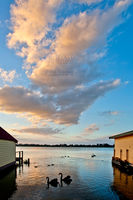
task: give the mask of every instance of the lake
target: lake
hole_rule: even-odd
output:
[[[71,148],[33,147],[17,147],[17,151],[24,151],[24,159],[30,158],[31,162],[29,166],[24,164],[23,167],[17,167],[17,170],[13,169],[12,171],[2,178],[0,178],[0,199],[3,200],[7,199],[12,200],[89,200],[93,199],[98,200],[106,200],[133,199],[133,176],[129,176],[119,170],[119,169],[112,167],[111,159],[113,154],[113,148]],[[70,175],[73,181],[68,185],[64,183],[62,185],[60,184],[56,187],[51,186],[47,189],[46,177],[48,176],[50,180],[57,177],[60,181],[58,173],[62,172],[64,176]],[[92,158],[91,155],[96,154],[96,157]],[[53,164],[53,166],[47,166]]]

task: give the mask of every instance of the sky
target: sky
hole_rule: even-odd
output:
[[[71,144],[81,144],[114,143],[107,138],[112,135],[132,130],[133,118],[133,55],[132,51],[133,43],[133,0],[37,0],[1,0],[0,3],[0,126],[7,130],[11,134],[21,143],[56,144],[64,143]]]

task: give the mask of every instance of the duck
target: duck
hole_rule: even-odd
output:
[[[63,174],[61,173],[58,174],[62,177],[60,177],[61,184],[63,180],[65,182],[63,183],[70,184],[72,181],[71,176],[69,175],[63,178]]]
[[[30,164],[30,163],[29,159],[25,160],[22,162],[25,164]]]
[[[54,166],[54,164],[49,164],[46,166]]]
[[[53,179],[50,181],[49,182],[49,177],[46,177],[48,187],[49,185],[49,184],[54,187],[57,187],[58,183],[59,183],[57,178]]]
[[[96,155],[94,154],[92,154],[91,157],[96,157]]]

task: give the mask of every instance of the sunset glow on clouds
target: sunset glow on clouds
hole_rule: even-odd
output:
[[[127,131],[124,129],[131,129],[130,120],[125,127],[117,127],[123,120],[125,110],[129,110],[122,104],[118,102],[124,93],[131,90],[131,84],[123,84],[126,82],[130,83],[130,63],[125,66],[128,76],[124,77],[124,71],[119,74],[120,70],[130,59],[125,56],[125,60],[122,60],[122,52],[115,50],[115,41],[124,35],[128,36],[128,30],[124,31],[122,26],[126,26],[132,18],[131,11],[133,0],[117,0],[113,1],[91,0],[80,0],[68,2],[64,0],[16,0],[10,5],[3,2],[1,7],[8,5],[8,14],[2,21],[5,32],[3,34],[4,40],[0,41],[4,47],[4,52],[5,60],[9,54],[9,60],[5,61],[6,69],[0,67],[0,77],[1,81],[0,88],[0,117],[6,115],[10,122],[1,121],[1,126],[6,127],[20,138],[20,142],[23,141],[30,143],[30,137],[32,142],[45,143],[54,142],[54,136],[58,136],[55,140],[56,144],[64,141],[73,142],[85,142],[87,132],[94,132],[90,139],[102,138],[105,136],[118,131]],[[110,116],[115,122],[110,129],[105,128],[104,124],[109,124]],[[20,117],[18,125],[12,127],[13,120],[15,124],[16,117]],[[99,113],[105,117],[105,123],[98,119]],[[19,66],[11,67],[10,63],[14,63],[19,59]],[[106,99],[109,91],[108,103],[102,104]],[[119,43],[118,48],[124,48],[121,41]],[[42,135],[49,140],[44,142],[42,140]],[[115,53],[120,56],[114,62]],[[24,139],[26,133],[29,140]],[[95,106],[99,101],[102,105]],[[75,140],[81,135],[81,140]],[[10,59],[10,52],[14,53]],[[94,108],[93,114],[89,113]],[[118,97],[114,90],[118,91]],[[8,28],[5,21],[8,21]],[[116,98],[116,104],[113,102]]]
[[[16,71],[15,70],[9,71],[9,72],[1,68],[0,69],[0,79],[4,81],[5,82],[11,82],[9,83],[13,82],[13,81],[15,77]]]

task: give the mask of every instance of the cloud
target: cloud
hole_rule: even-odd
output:
[[[42,118],[47,118],[46,116],[55,111],[55,110],[54,106],[50,103],[48,99],[44,97],[42,97],[30,90],[23,87],[10,87],[6,86],[6,87],[0,89],[0,105],[1,111],[5,111],[9,113],[15,112],[13,113],[28,113],[32,115],[37,115],[39,118],[39,116]]]
[[[76,88],[78,89],[76,89],[60,95],[58,99],[57,97],[57,104],[62,111],[62,114],[65,116],[62,118],[62,122],[64,118],[65,120],[64,122],[70,123],[71,120],[71,123],[78,123],[79,117],[81,114],[83,112],[89,108],[95,101],[96,100],[101,97],[107,92],[117,87],[119,85],[114,85],[115,80],[114,82],[106,82],[98,83],[90,87]]]
[[[42,88],[43,91],[57,93],[82,85],[86,84],[93,80],[98,78],[99,74],[94,59],[92,63],[92,59],[99,49],[103,48],[106,43],[107,38],[113,29],[115,27],[121,23],[122,19],[121,14],[131,2],[130,0],[122,0],[116,1],[112,7],[105,10],[96,9],[90,12],[83,12],[78,15],[74,15],[65,19],[63,24],[54,30],[52,26],[55,22],[58,26],[56,19],[56,12],[62,2],[62,0],[47,1],[39,0],[37,4],[35,0],[16,0],[16,3],[11,6],[11,19],[12,27],[11,25],[12,32],[8,34],[8,46],[16,49],[18,54],[26,59],[25,67],[27,76],[37,85]],[[48,37],[48,35],[53,35],[53,37]],[[88,0],[84,2],[93,2]],[[100,51],[98,55],[102,55]],[[65,63],[61,62],[65,59]],[[65,76],[61,74],[68,74]],[[54,76],[50,75],[54,73]]]
[[[114,116],[119,115],[119,111],[103,111],[105,112],[101,112],[101,115],[105,116],[103,115]]]
[[[127,85],[129,84],[129,81],[125,81],[124,84]]]
[[[83,68],[83,64],[77,59],[73,59],[70,63],[62,65],[58,65],[58,67],[57,68],[49,69],[42,67],[42,69],[38,69],[36,68],[32,74],[30,78],[31,78],[35,85],[40,85],[42,91],[49,93],[60,93],[79,86],[87,84],[87,83],[97,79],[99,77],[100,73],[97,66],[96,66],[91,63],[86,63],[86,67]],[[42,61],[42,65],[44,64]]]
[[[85,137],[83,138],[82,136],[82,138],[79,136],[76,136],[72,137],[72,138],[70,142],[76,144],[91,144],[89,145],[96,144],[102,144],[106,143],[111,144],[114,142],[110,140],[109,139],[109,135],[108,137],[106,136],[107,137],[103,136],[105,137],[100,137],[95,139],[91,138],[87,138]]]
[[[104,95],[109,91],[117,87],[119,85],[114,85],[114,81],[110,81],[108,82],[100,82],[94,85],[89,87],[77,88],[66,93],[63,93],[58,96],[53,96],[43,95],[43,96],[30,90],[23,87],[9,87],[7,86],[3,88],[0,88],[0,110],[1,112],[25,114],[28,118],[28,115],[37,117],[40,120],[52,121],[58,124],[66,124],[68,125],[77,124],[79,120],[79,118],[82,112],[89,108],[98,98],[103,96]]]
[[[89,5],[92,4],[99,3],[104,0],[79,0],[80,3],[84,3]]]
[[[62,132],[58,129],[54,129],[50,127],[38,128],[37,126],[36,128],[34,127],[30,128],[26,128],[20,129],[13,129],[14,132],[20,133],[24,133],[31,134],[40,135],[47,136],[60,134]]]
[[[3,70],[5,69],[0,68],[0,78],[2,81],[12,83],[15,77],[16,73],[16,71],[15,70],[9,71]]]
[[[52,46],[53,50],[46,58],[39,61],[33,71],[29,77],[34,83],[42,88],[47,88],[47,90],[58,92],[62,92],[64,90],[70,89],[80,84],[86,84],[88,78],[88,83],[91,81],[90,78],[92,73],[94,75],[91,77],[97,78],[97,72],[96,67],[93,67],[92,63],[97,61],[90,62],[93,56],[94,52],[96,53],[98,49],[104,48],[107,39],[113,28],[120,24],[122,21],[121,13],[126,9],[126,5],[132,1],[125,1],[121,4],[117,2],[113,6],[105,11],[98,10],[98,9],[88,14],[87,12],[80,13],[78,16],[73,16],[66,19],[61,27],[56,32],[56,39],[53,41]],[[66,72],[71,70],[78,72],[67,76],[56,76],[52,77],[47,75],[47,71],[50,71],[52,75],[52,73],[57,72],[57,74],[61,74],[61,72]],[[58,62],[55,58],[59,58],[58,57],[62,58],[67,58],[71,57],[72,58],[68,63],[64,64]],[[80,75],[81,71],[83,73],[81,77]],[[83,66],[86,65],[86,68]]]
[[[91,134],[95,132],[95,131],[99,131],[100,129],[94,122],[94,124],[90,124],[86,129],[85,127],[85,133],[82,134],[87,136],[89,132],[89,134]]]
[[[130,0],[124,0],[122,1],[116,1],[116,3],[110,8],[105,11],[102,11],[97,9],[88,14],[87,12],[80,13],[78,16],[73,16],[65,20],[65,21],[62,27],[57,31],[57,35],[55,43],[55,54],[59,55],[63,55],[68,56],[66,55],[72,56],[76,54],[77,54],[83,50],[88,49],[88,48],[97,46],[102,43],[106,40],[108,35],[113,29],[113,28],[121,23],[121,14],[131,2]]]
[[[48,44],[48,40],[45,41],[45,36],[49,30],[49,29],[48,25],[54,22],[55,22],[55,14],[54,10],[59,6],[62,1],[63,0],[38,0],[36,3],[36,0],[15,0],[15,4],[12,4],[10,14],[11,12],[11,28],[12,32],[8,34],[7,39],[8,37],[8,47],[17,49],[17,54],[18,54],[23,57],[27,57],[27,61],[31,63],[37,61],[41,58],[39,57],[45,56],[46,51],[44,46]]]
[[[99,98],[103,96],[109,91],[118,87],[120,83],[119,79],[112,81],[99,82],[98,79],[102,73],[101,69],[97,64],[97,60],[105,56],[104,49],[107,44],[108,38],[114,28],[122,22],[122,14],[132,2],[131,0],[123,0],[115,1],[113,6],[105,10],[96,9],[89,12],[87,11],[66,18],[63,23],[58,23],[56,16],[56,12],[62,2],[61,0],[38,0],[37,4],[35,0],[16,0],[15,4],[11,6],[11,27],[12,31],[8,35],[8,46],[11,48],[15,48],[18,55],[24,57],[24,61],[26,74],[33,84],[32,90],[21,87],[5,87],[0,89],[0,108],[3,112],[23,114],[33,119],[36,117],[40,120],[44,120],[66,125],[77,124],[82,113],[86,110]],[[35,88],[40,91],[40,95],[33,91]]]

